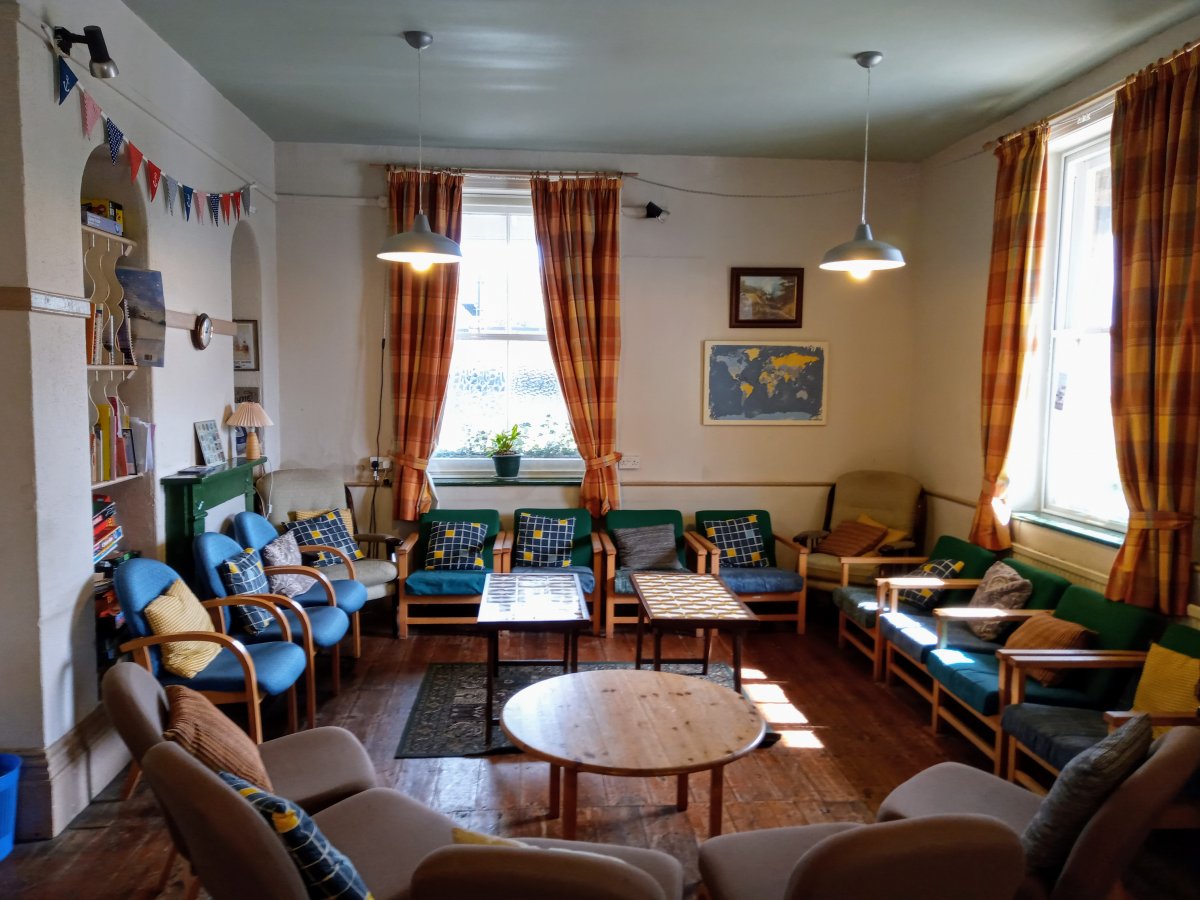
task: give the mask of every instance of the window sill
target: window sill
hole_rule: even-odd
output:
[[[518,486],[565,486],[580,487],[583,475],[553,475],[549,476],[523,475],[513,478],[500,478],[495,476],[449,475],[430,474],[435,486],[455,487],[468,486],[491,487]]]
[[[1040,512],[1013,512],[1012,519],[1025,522],[1104,545],[1119,548],[1123,544],[1125,537],[1124,533]]]

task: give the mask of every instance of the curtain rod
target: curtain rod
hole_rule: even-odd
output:
[[[495,177],[524,177],[528,178],[556,176],[561,177],[584,177],[607,176],[635,177],[640,173],[634,172],[599,170],[531,170],[463,167],[435,167],[428,168],[428,171],[450,171],[472,176]],[[368,163],[369,167],[395,170],[411,168],[410,165],[391,163]]]

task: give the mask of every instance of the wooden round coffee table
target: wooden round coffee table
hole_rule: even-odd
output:
[[[577,821],[577,778],[580,771],[617,776],[677,775],[677,809],[687,809],[687,773],[711,770],[709,826],[712,836],[721,833],[724,766],[755,749],[767,727],[761,716],[740,694],[703,679],[664,672],[622,669],[588,671],[551,678],[521,690],[507,702],[500,717],[503,729],[518,748],[550,763],[550,817],[559,815],[559,769],[562,773],[563,838],[574,839]]]

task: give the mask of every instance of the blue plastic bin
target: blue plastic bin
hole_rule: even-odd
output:
[[[18,787],[22,758],[18,755],[0,753],[0,862],[12,852],[16,823],[17,799]]]

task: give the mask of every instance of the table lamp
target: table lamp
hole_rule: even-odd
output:
[[[260,442],[257,433],[257,428],[274,424],[258,402],[249,401],[238,404],[225,423],[232,426],[246,427],[247,431],[245,458],[249,460],[257,459],[262,455]]]

